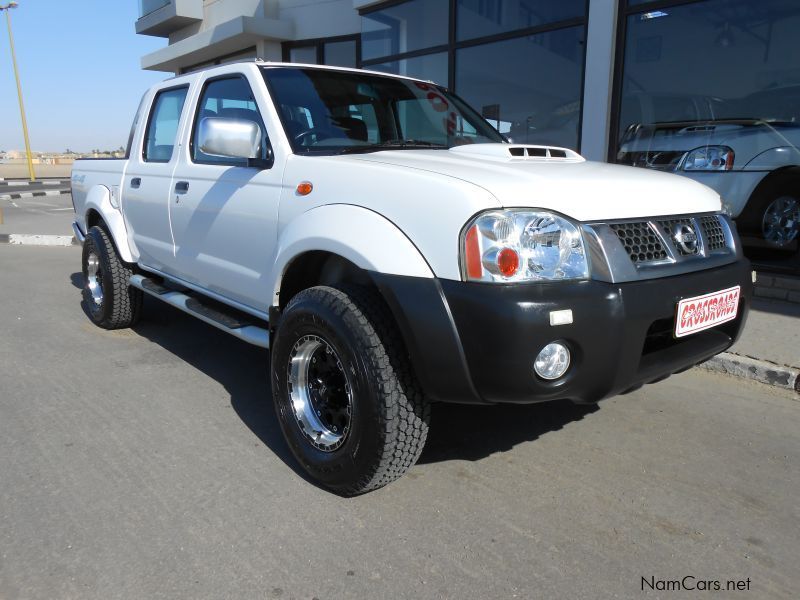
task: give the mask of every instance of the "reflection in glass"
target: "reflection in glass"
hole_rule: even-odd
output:
[[[139,0],[139,16],[143,17],[167,5],[171,4],[172,0]]]
[[[362,59],[368,60],[431,47],[447,43],[449,4],[449,0],[413,0],[402,4],[366,14],[362,16]]]
[[[356,44],[355,40],[348,40],[337,42],[329,42],[324,45],[324,60],[326,65],[330,65],[344,67],[356,67]]]
[[[800,48],[796,39],[800,24],[800,4],[793,0],[709,0],[702,2],[663,8],[629,15],[627,23],[618,138],[620,145],[618,160],[630,164],[673,170],[685,161],[685,153],[700,146],[718,147],[721,153],[727,146],[748,147],[754,144],[763,149],[778,145],[795,145],[800,139]],[[746,159],[741,149],[736,152],[734,167]]]
[[[457,39],[463,40],[492,35],[515,30],[539,26],[585,15],[586,7],[586,0],[457,0]]]
[[[447,53],[444,52],[374,65],[365,66],[365,69],[373,70],[412,77],[435,82],[440,85],[447,86],[448,80],[448,68]]]
[[[274,101],[279,108],[284,129],[296,154],[342,154],[365,153],[389,149],[417,150],[444,150],[458,145],[480,143],[499,143],[503,139],[475,111],[447,91],[432,84],[365,72],[341,71],[297,67],[272,68],[261,69],[272,91]]]
[[[515,142],[554,145],[575,149],[578,145],[578,128],[580,120],[580,93],[583,74],[583,40],[584,30],[581,26],[458,50],[456,56],[456,88],[459,95],[481,112],[486,119]]]
[[[289,52],[290,62],[306,64],[317,64],[317,46],[315,45],[309,46],[291,48]]]

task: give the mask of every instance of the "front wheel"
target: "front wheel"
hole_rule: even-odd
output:
[[[316,482],[342,495],[351,496],[379,488],[402,476],[417,460],[422,451],[428,431],[429,407],[412,373],[401,341],[382,299],[367,288],[354,287],[344,290],[320,286],[302,291],[289,302],[274,338],[271,356],[272,388],[276,411],[285,437],[294,455],[304,469]]]

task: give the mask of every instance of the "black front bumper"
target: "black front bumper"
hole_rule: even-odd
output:
[[[399,324],[417,376],[432,400],[468,403],[527,403],[558,399],[591,402],[659,380],[695,365],[730,347],[738,339],[747,316],[752,293],[750,262],[743,260],[730,265],[679,276],[618,284],[590,281],[498,285],[371,274]],[[683,338],[673,338],[676,307],[681,299],[729,288],[740,284],[741,296],[737,319]],[[541,380],[533,371],[533,361],[540,350],[553,340],[567,344],[573,360],[565,376],[555,381]],[[572,309],[573,324],[550,326],[550,310]]]

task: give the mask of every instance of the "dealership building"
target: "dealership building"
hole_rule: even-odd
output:
[[[443,84],[458,93],[515,142],[558,145],[576,149],[589,159],[617,161],[626,130],[643,123],[707,121],[718,115],[768,119],[776,101],[764,101],[764,94],[777,89],[780,103],[796,103],[800,86],[800,4],[795,0],[205,0],[140,0],[139,34],[168,38],[168,46],[142,57],[142,68],[177,73],[248,58],[357,67],[413,76]]]

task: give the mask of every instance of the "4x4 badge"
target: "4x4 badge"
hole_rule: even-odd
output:
[[[684,254],[693,254],[697,249],[697,237],[692,227],[684,223],[678,223],[673,228],[672,235],[675,243]]]

